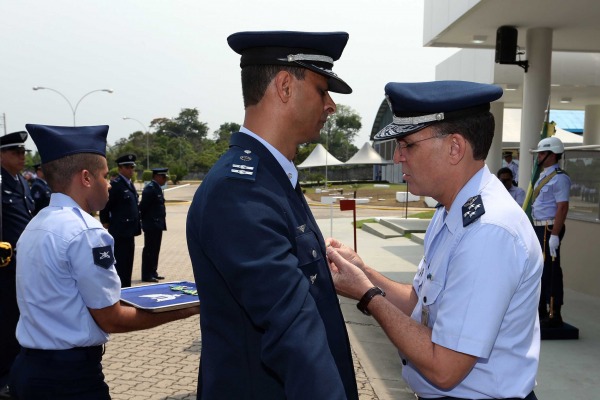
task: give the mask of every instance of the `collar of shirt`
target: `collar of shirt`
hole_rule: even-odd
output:
[[[131,180],[124,176],[125,175],[119,174],[124,180],[126,182],[131,185]]]
[[[292,187],[296,188],[295,187],[298,181],[298,172],[293,162],[293,161],[288,160],[285,156],[269,143],[265,140],[248,129],[242,126],[239,131],[250,136],[257,140],[264,145],[275,158],[281,166],[287,176],[290,180]]]
[[[542,174],[541,173],[541,177],[544,177],[548,175],[554,171],[555,170],[559,168],[559,164],[557,163],[555,164],[545,168]]]
[[[454,233],[457,228],[463,226],[462,206],[466,203],[468,199],[481,193],[482,189],[488,184],[492,176],[486,164],[462,187],[452,204],[445,222],[450,232]]]
[[[59,207],[81,208],[71,197],[63,193],[57,192],[52,194],[50,201],[50,206]]]

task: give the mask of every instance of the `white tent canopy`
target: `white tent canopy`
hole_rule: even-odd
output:
[[[345,164],[348,165],[371,164],[388,164],[392,162],[383,159],[371,146],[369,142],[365,142],[361,149],[348,160]]]
[[[321,144],[317,144],[317,145],[306,159],[301,164],[297,165],[298,170],[299,169],[317,167],[330,166],[334,166],[343,165],[344,163],[336,158],[327,151]]]

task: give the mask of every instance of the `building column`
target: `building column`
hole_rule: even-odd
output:
[[[533,28],[526,31],[526,57],[529,63],[528,72],[524,74],[523,106],[521,124],[519,170],[519,186],[526,189],[530,182],[533,163],[533,158],[528,150],[536,148],[539,141],[550,93],[552,49],[552,28]]]
[[[583,145],[596,145],[600,144],[600,105],[587,105],[585,108],[584,126],[583,137]]]
[[[494,136],[490,150],[486,159],[486,163],[492,174],[496,174],[498,170],[502,167],[502,154],[503,132],[503,126],[504,102],[492,102],[491,105],[490,110],[494,117],[495,121],[495,127]]]

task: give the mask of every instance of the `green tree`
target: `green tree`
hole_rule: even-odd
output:
[[[319,141],[332,155],[342,161],[346,161],[359,150],[352,143],[362,127],[361,118],[353,109],[346,105],[339,104],[334,114],[330,115],[322,129]],[[316,145],[315,143],[300,145],[297,155],[295,159],[295,163],[300,165],[313,150]]]
[[[214,132],[214,136],[217,142],[224,142],[228,144],[230,140],[232,133],[239,131],[242,125],[231,122],[227,122],[229,123],[224,123],[220,125],[219,129]]]
[[[330,116],[321,131],[321,137],[319,141],[332,155],[342,161],[346,161],[359,150],[352,143],[362,126],[361,118],[353,109],[348,106],[340,104],[338,105],[335,113]]]

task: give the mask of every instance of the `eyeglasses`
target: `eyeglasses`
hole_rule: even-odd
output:
[[[399,148],[401,152],[403,148],[408,150],[417,143],[428,140],[433,139],[440,139],[444,137],[445,136],[432,136],[427,138],[426,138],[412,142],[409,143],[398,140],[396,142],[397,148]]]

